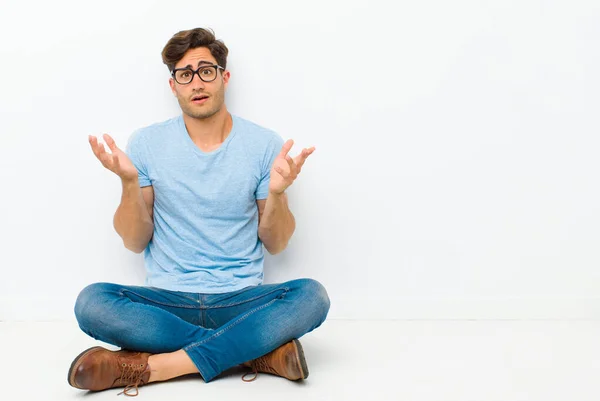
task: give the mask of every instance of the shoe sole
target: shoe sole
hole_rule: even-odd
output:
[[[305,379],[308,377],[309,373],[306,361],[301,343],[296,339],[293,340],[296,350],[296,355],[300,364],[301,371],[302,377],[301,379]]]
[[[80,362],[84,356],[86,356],[91,353],[97,350],[103,349],[104,347],[96,346],[87,349],[80,353],[73,361],[70,367],[67,378],[69,385],[76,388],[80,388],[75,383],[74,377]]]

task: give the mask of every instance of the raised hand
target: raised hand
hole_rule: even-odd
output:
[[[139,176],[136,168],[126,154],[116,146],[115,142],[108,134],[104,134],[103,137],[111,152],[112,153],[107,152],[102,144],[99,144],[97,138],[94,136],[89,136],[89,142],[95,155],[100,161],[104,167],[116,174],[123,180],[134,180]]]
[[[290,139],[284,143],[281,151],[274,161],[271,170],[270,177],[269,192],[277,194],[283,193],[294,181],[300,172],[305,161],[314,151],[316,147],[304,148],[299,155],[293,158],[288,155],[288,154],[294,143],[294,141]]]

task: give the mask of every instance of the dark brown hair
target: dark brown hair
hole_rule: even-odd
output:
[[[162,52],[162,58],[164,65],[165,63],[171,72],[174,69],[176,64],[180,61],[188,50],[200,47],[204,47],[208,48],[214,58],[221,67],[226,68],[228,49],[221,40],[217,40],[213,31],[201,28],[181,31],[175,34],[168,42],[165,46]]]

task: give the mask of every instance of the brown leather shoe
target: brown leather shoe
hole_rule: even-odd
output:
[[[294,381],[299,380],[306,379],[309,373],[301,344],[296,338],[271,352],[261,357],[243,364],[245,366],[252,368],[252,372],[245,374],[241,379],[247,382],[255,380],[258,376],[258,372],[274,374]],[[252,379],[244,379],[249,373],[256,373]]]
[[[130,396],[137,396],[139,385],[147,384],[150,376],[150,368],[148,364],[149,353],[134,352],[125,350],[111,351],[101,347],[93,347],[84,351],[73,360],[68,375],[68,383],[75,388],[97,391],[118,387],[126,387],[121,393]],[[128,394],[131,389],[135,389],[135,394]]]

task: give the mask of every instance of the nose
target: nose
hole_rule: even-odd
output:
[[[203,89],[204,89],[205,85],[205,82],[200,78],[199,71],[198,71],[194,73],[192,77],[192,80],[189,85],[194,88]]]

